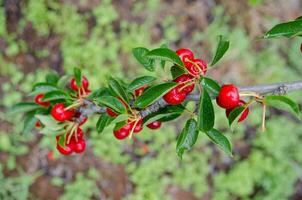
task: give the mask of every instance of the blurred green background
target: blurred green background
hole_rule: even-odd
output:
[[[144,130],[134,141],[117,141],[113,136],[109,127],[99,136],[94,128],[97,117],[91,119],[84,128],[88,135],[88,148],[84,154],[66,157],[60,156],[55,149],[55,138],[43,136],[36,131],[29,135],[19,134],[22,127],[21,116],[6,116],[6,110],[12,105],[23,100],[33,100],[26,95],[31,91],[33,83],[43,80],[46,73],[54,71],[60,74],[72,73],[73,67],[80,67],[91,82],[91,90],[105,85],[109,76],[113,75],[129,81],[139,75],[150,74],[141,67],[131,55],[131,49],[140,46],[155,48],[166,42],[173,50],[182,47],[191,48],[195,53],[209,62],[215,49],[218,34],[225,35],[231,42],[230,50],[216,68],[208,73],[221,83],[233,82],[239,85],[247,85],[299,80],[302,75],[301,54],[299,50],[301,39],[263,41],[256,38],[277,23],[293,19],[301,15],[302,5],[301,0],[248,0],[244,1],[226,0],[74,0],[0,0],[0,176],[0,199],[11,200],[36,199],[43,200],[54,199],[71,200],[104,199],[155,200],[160,199],[193,200],[269,200],[302,199],[302,144],[302,125],[289,113],[269,108],[267,130],[264,134],[260,131],[261,117],[261,109],[256,107],[251,110],[248,120],[231,130],[227,128],[227,121],[222,110],[217,108],[217,123],[233,143],[234,157],[227,157],[201,133],[193,150],[184,154],[182,162],[175,153],[176,138],[184,122],[184,118],[163,125],[161,129],[156,131]],[[301,93],[297,92],[289,95],[300,103],[302,102]],[[158,69],[153,75],[168,76],[168,72]]]

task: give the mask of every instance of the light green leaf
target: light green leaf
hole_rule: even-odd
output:
[[[148,49],[141,47],[136,48],[132,49],[132,52],[134,56],[140,64],[142,64],[146,70],[147,69],[149,71],[154,71],[154,59],[147,58],[146,55],[149,51]]]
[[[18,113],[24,113],[35,110],[36,109],[42,108],[41,107],[41,106],[31,102],[23,102],[19,103],[13,106],[9,109],[7,114],[10,115]]]
[[[264,38],[268,39],[270,38],[283,37],[287,37],[287,38],[295,36],[300,35],[302,34],[302,19],[299,19],[299,18],[294,21],[285,22],[285,23],[278,24],[271,29],[265,34]]]
[[[266,96],[264,99],[264,101],[267,105],[274,106],[279,109],[281,108],[274,103],[282,103],[288,106],[295,114],[299,115],[300,112],[299,105],[295,102],[289,98],[284,96],[270,95],[271,96]]]

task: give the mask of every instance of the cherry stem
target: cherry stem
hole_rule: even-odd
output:
[[[262,111],[263,109],[262,116],[262,131],[263,133],[266,129],[265,122],[266,124],[266,107],[267,107],[265,103],[262,102]]]
[[[82,105],[84,103],[81,101],[76,101],[76,102],[65,108],[64,107],[64,111],[66,111],[72,108],[77,107]]]
[[[66,132],[70,134],[69,135],[67,139],[67,144],[69,144],[72,136],[76,130],[78,126],[77,125],[76,123],[73,123],[72,128],[70,132]]]
[[[264,97],[259,94],[259,93],[247,91],[248,92],[240,92],[239,95],[241,97],[255,97],[259,99],[262,99]]]
[[[131,140],[133,133],[133,132],[140,119],[137,119],[134,123],[134,125],[130,132],[129,140],[130,138]],[[130,123],[131,123],[131,122],[130,121]]]
[[[179,85],[184,84],[184,86],[183,86],[178,90],[181,91],[188,86],[193,85],[195,81],[193,80],[195,79],[190,79],[190,80],[177,84]]]
[[[185,58],[185,61],[190,63],[194,65],[197,69],[199,71],[199,75],[202,74],[203,74],[203,72],[200,68],[199,66],[196,62],[189,60],[191,59]]]

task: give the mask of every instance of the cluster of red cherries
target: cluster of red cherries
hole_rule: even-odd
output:
[[[86,142],[84,138],[84,133],[80,127],[86,122],[88,118],[86,116],[82,118],[80,122],[78,122],[79,116],[80,118],[80,113],[76,111],[73,107],[65,107],[64,103],[57,103],[52,107],[50,112],[53,118],[59,122],[68,122],[65,127],[66,127],[67,136],[61,135],[56,136],[57,143],[56,147],[59,152],[64,155],[69,155],[74,152],[77,153],[83,153],[86,147]],[[78,87],[74,78],[70,82],[70,88],[77,92],[76,98],[80,99],[90,93],[90,90],[88,89],[89,83],[86,77],[82,76],[81,87]],[[35,98],[35,103],[45,107],[49,107],[51,102],[43,101],[44,94],[40,93]],[[36,127],[39,128],[42,126],[40,121],[36,121]],[[63,142],[64,146],[61,146],[59,141],[64,138]]]
[[[130,117],[125,125],[118,129],[113,131],[113,133],[116,139],[121,140],[122,140],[128,137],[131,133],[131,132],[136,134],[142,131],[143,127],[143,119],[132,115],[134,114],[131,112],[131,108],[120,98],[118,96],[119,101],[124,105],[127,110],[127,114],[128,113]],[[161,127],[161,122],[159,121],[155,121],[147,125],[148,128],[153,129],[157,129]],[[140,96],[147,87],[146,85],[135,90],[134,93],[136,97]],[[106,110],[107,114],[111,117],[117,117],[119,114],[115,112],[110,108],[106,108]]]
[[[181,48],[176,51],[176,53],[180,58],[184,65],[187,70],[188,73],[182,75],[173,80],[175,82],[178,84],[177,86],[163,96],[164,100],[171,105],[176,105],[180,104],[185,100],[187,95],[193,91],[194,89],[195,84],[197,84],[200,77],[201,76],[205,75],[205,74],[207,70],[207,65],[205,61],[201,59],[195,59],[192,51],[188,49]]]
[[[231,84],[227,84],[222,86],[218,95],[216,99],[217,104],[221,107],[225,109],[226,109],[226,116],[228,117],[233,110],[237,107],[247,105],[245,104],[247,103],[242,100],[240,100],[240,97],[238,89],[235,85]],[[246,108],[240,116],[238,120],[238,122],[241,122],[246,119],[249,113],[249,108]]]

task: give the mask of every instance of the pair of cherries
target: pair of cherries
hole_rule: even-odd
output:
[[[247,103],[242,100],[240,100],[240,96],[238,90],[238,89],[235,85],[231,84],[227,84],[222,86],[216,99],[217,104],[221,107],[225,109],[226,109],[226,116],[228,117],[231,112],[236,108],[239,106],[243,106]],[[241,122],[246,119],[249,113],[249,108],[246,108],[241,115],[238,120],[238,122]]]
[[[77,128],[76,132],[72,135],[70,136],[70,133],[67,133],[66,136],[65,141],[65,145],[63,146],[60,145],[59,142],[62,136],[56,136],[57,145],[56,146],[57,150],[63,155],[69,155],[73,153],[73,152],[78,153],[83,153],[86,147],[86,141],[85,141],[83,132],[81,128]],[[69,137],[70,137],[71,137],[69,143],[67,143],[67,141]]]
[[[122,140],[126,138],[130,135],[132,129],[133,131],[133,133],[139,133],[143,128],[143,124],[142,126],[143,120],[144,119],[140,119],[136,121],[134,121],[128,120],[126,125],[125,125],[118,129],[113,131],[114,136],[119,140]],[[161,127],[161,122],[157,121],[155,121],[147,125],[148,128],[153,129],[157,129]],[[140,96],[147,87],[145,86],[143,86],[134,91],[134,93],[136,97]],[[107,114],[111,117],[117,117],[119,114],[115,112],[110,108],[106,108],[106,110]],[[118,98],[123,104],[127,109],[128,107],[128,106],[119,96]]]

